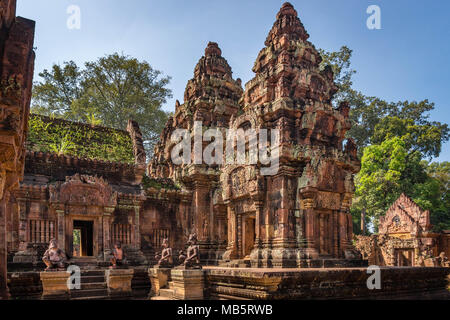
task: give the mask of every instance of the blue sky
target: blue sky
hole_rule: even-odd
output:
[[[276,14],[284,1],[228,0],[164,0],[156,1],[128,0],[18,0],[17,14],[36,21],[36,33],[35,44],[37,51],[35,80],[39,80],[38,73],[56,63],[72,60],[81,65],[86,61],[93,60],[108,53],[121,52],[147,61],[155,68],[172,77],[170,87],[173,91],[173,96],[163,108],[173,112],[175,99],[182,101],[186,83],[192,76],[195,65],[203,53],[208,41],[218,42],[223,54],[233,69],[233,76],[246,82],[253,77],[252,66],[275,19]],[[431,115],[432,120],[450,123],[450,113],[448,105],[450,99],[450,18],[450,0],[423,1],[399,0],[292,0],[293,4],[310,36],[310,40],[318,49],[337,50],[344,44],[353,50],[352,66],[358,72],[354,78],[354,87],[367,95],[372,95],[391,101],[428,99],[437,105]],[[382,30],[369,30],[366,26],[367,15],[366,10],[369,5],[378,5],[381,9]],[[77,5],[81,10],[81,30],[71,30],[66,27],[67,9],[71,5]],[[443,147],[439,161],[450,161],[450,142]]]

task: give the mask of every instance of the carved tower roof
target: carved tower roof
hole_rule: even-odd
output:
[[[175,167],[171,162],[170,157],[170,151],[173,144],[170,140],[172,132],[176,129],[181,128],[192,130],[194,121],[201,121],[204,127],[210,127],[227,128],[231,117],[237,114],[240,107],[238,102],[241,97],[243,92],[240,79],[234,80],[232,77],[232,70],[225,58],[222,57],[222,52],[217,43],[213,42],[209,42],[205,50],[204,55],[199,60],[194,70],[194,77],[187,83],[184,95],[184,102],[182,105],[177,99],[175,107],[175,113],[173,117],[170,117],[160,137],[160,142],[156,145],[154,157],[149,167],[149,175],[160,178],[174,177]]]
[[[272,102],[281,98],[293,100],[294,105],[289,107],[302,107],[306,104],[320,103],[316,108],[331,109],[331,100],[337,89],[333,81],[333,74],[330,68],[320,69],[321,57],[319,53],[308,40],[309,36],[298,16],[296,11],[290,3],[284,3],[280,10],[265,42],[265,47],[260,52],[252,69],[256,74],[254,78],[247,83],[244,98],[245,108]]]
[[[387,211],[384,217],[380,217],[379,230],[380,234],[393,233],[414,233],[430,231],[431,227],[430,220],[430,211],[421,209],[411,198],[409,198],[406,194],[402,193],[399,198],[395,201]]]

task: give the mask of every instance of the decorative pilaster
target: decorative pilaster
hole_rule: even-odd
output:
[[[63,205],[58,205],[55,210],[57,217],[57,236],[58,246],[64,250],[66,250],[65,236],[66,232],[65,224],[65,211],[63,207]]]
[[[306,258],[311,259],[316,259],[318,256],[317,243],[316,239],[318,239],[316,235],[317,231],[316,215],[314,210],[315,204],[316,190],[309,188],[301,191],[303,199],[301,201],[301,209],[305,218],[305,231],[306,247],[305,252]]]
[[[227,215],[229,224],[228,227],[228,243],[227,250],[224,254],[223,256],[223,260],[228,261],[238,258],[238,252],[237,235],[238,237],[237,228],[238,225],[236,211],[235,213],[234,209],[230,203],[228,203],[227,208]]]
[[[109,257],[111,254],[111,233],[110,235],[111,229],[111,216],[114,210],[114,207],[105,207],[102,219],[103,229],[103,251],[104,261],[109,261]]]
[[[135,247],[138,251],[139,250],[141,249],[141,245],[140,226],[140,206],[134,206],[135,216],[134,231],[134,235],[135,239],[134,240]]]
[[[17,198],[18,211],[19,219],[19,234],[18,232],[19,240],[19,251],[25,251],[27,248],[27,231],[28,227],[27,225],[26,204],[26,199],[21,198]]]
[[[9,191],[3,192],[3,197],[0,201],[0,300],[6,300],[10,297],[8,288],[7,283],[7,236],[6,231],[7,223],[6,206],[10,196]]]

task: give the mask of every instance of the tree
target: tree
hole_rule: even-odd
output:
[[[352,77],[355,73],[350,64],[352,51],[344,46],[337,52],[321,52],[323,58],[322,66],[331,65],[339,91],[336,95],[336,101],[347,100],[351,106],[350,115],[352,126],[347,135],[356,141],[362,165],[361,172],[355,177],[356,192],[351,210],[353,217],[355,233],[360,230],[361,214],[365,210],[366,223],[371,221],[376,229],[379,216],[384,214],[389,207],[403,192],[409,195],[419,206],[431,212],[431,219],[437,230],[449,228],[450,222],[448,187],[448,163],[428,165],[424,160],[439,156],[442,144],[449,140],[449,129],[447,124],[429,121],[429,112],[434,109],[434,104],[426,100],[418,102],[414,101],[387,102],[376,97],[368,97],[352,88]]]
[[[334,73],[335,81],[339,89],[334,99],[338,102],[345,100],[349,102],[351,108],[350,113],[350,118],[353,127],[348,131],[347,136],[353,138],[358,146],[359,156],[362,156],[364,148],[372,144],[376,144],[395,136],[408,137],[408,148],[423,152],[424,157],[437,157],[441,150],[441,144],[449,140],[449,129],[447,124],[429,121],[429,112],[434,109],[434,104],[426,100],[418,102],[413,101],[387,102],[379,98],[366,96],[362,93],[352,88],[352,76],[357,72],[351,68],[352,50],[344,46],[337,52],[328,52],[320,50],[322,57],[321,66],[330,65]]]
[[[417,199],[417,204],[423,208],[431,211],[431,221],[435,231],[448,230],[450,229],[450,196],[449,192],[450,172],[450,162],[435,163],[428,164],[428,162],[424,161],[428,178],[425,184],[421,185],[417,185],[416,195]]]
[[[51,71],[45,70],[38,75],[44,80],[34,84],[33,91],[32,112],[47,115],[63,116],[70,113],[72,104],[83,96],[83,89],[82,84],[83,74],[73,60],[69,62],[64,62],[62,66],[55,64],[52,67]]]
[[[419,151],[424,158],[438,157],[441,151],[442,143],[446,142],[449,138],[449,129],[447,124],[443,124],[439,122],[432,122],[428,120],[429,115],[426,113],[434,108],[434,104],[425,100],[419,103],[406,101],[398,104],[393,110],[397,113],[385,117],[380,120],[375,127],[373,135],[370,139],[371,143],[377,144],[396,136],[402,138],[406,144],[407,148],[412,152]]]
[[[145,61],[141,61],[122,54],[115,53],[101,58],[93,62],[87,62],[81,71],[73,61],[64,62],[62,66],[54,64],[51,71],[45,70],[39,74],[44,80],[34,85],[33,96],[32,112],[47,115],[52,114],[70,120],[102,125],[120,129],[126,129],[128,119],[133,119],[139,123],[145,142],[147,154],[152,154],[152,147],[158,138],[167,120],[167,114],[160,108],[171,95],[171,91],[166,88],[170,81],[170,77],[161,77],[161,71],[155,70]]]
[[[361,170],[356,179],[356,192],[357,202],[359,206],[366,209],[367,216],[371,218],[375,225],[378,219],[396,199],[401,192],[403,187],[401,179],[406,169],[406,164],[407,152],[404,142],[399,138],[393,138],[378,145],[373,145],[365,148],[362,160]]]

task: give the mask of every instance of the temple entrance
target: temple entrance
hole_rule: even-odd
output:
[[[247,216],[243,216],[243,232],[242,236],[243,242],[243,253],[244,259],[248,259],[251,252],[254,247],[256,235],[255,232],[255,218],[254,213],[253,215]]]
[[[93,256],[93,221],[89,221],[73,220],[73,255],[76,257],[89,257]]]
[[[413,249],[397,249],[396,252],[397,262],[397,266],[413,266],[414,254],[414,253]]]

